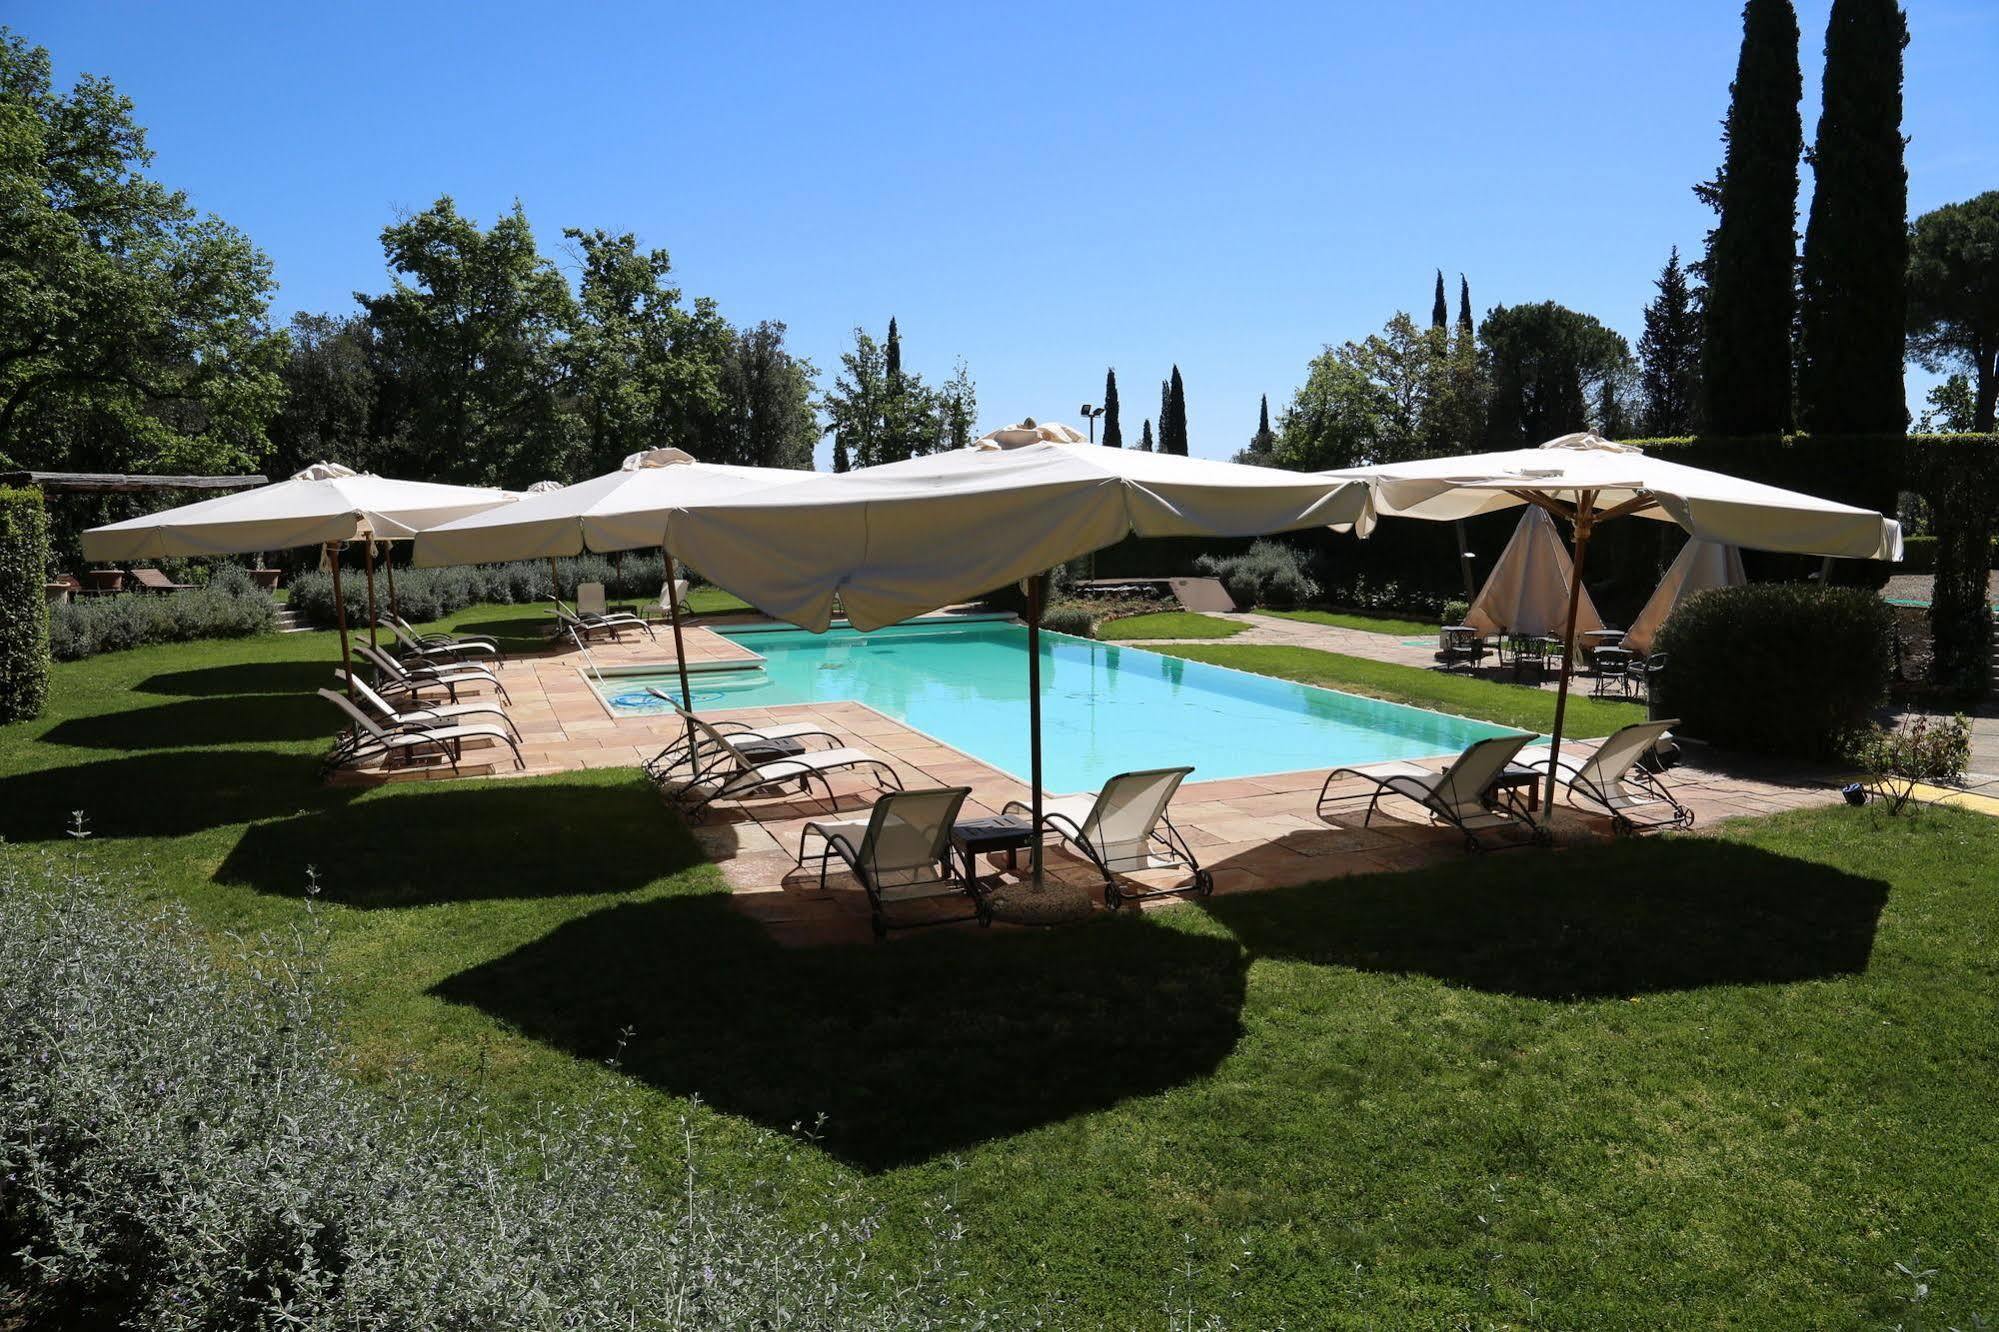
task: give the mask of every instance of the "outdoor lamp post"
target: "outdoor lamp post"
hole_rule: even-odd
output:
[[[1102,407],[1095,407],[1086,402],[1079,407],[1079,412],[1087,420],[1089,431],[1088,442],[1094,444],[1094,429],[1096,419],[1105,414],[1106,408]]]

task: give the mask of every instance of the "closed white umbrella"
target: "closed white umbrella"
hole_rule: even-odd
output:
[[[1880,513],[1644,455],[1639,448],[1605,440],[1591,431],[1554,438],[1538,448],[1413,461],[1325,473],[1330,477],[1365,480],[1369,488],[1369,507],[1357,526],[1364,536],[1381,515],[1450,521],[1528,503],[1571,523],[1575,549],[1566,616],[1566,642],[1573,647],[1588,542],[1596,524],[1628,515],[1675,523],[1696,538],[1761,549],[1847,558],[1899,560],[1903,552],[1900,524]],[[1552,809],[1573,652],[1564,658],[1552,735],[1548,799]]]
[[[1624,643],[1637,653],[1647,653],[1659,629],[1679,603],[1696,592],[1713,588],[1740,586],[1748,582],[1738,547],[1692,538],[1683,547],[1624,637]]]
[[[89,529],[81,535],[85,557],[97,562],[250,553],[309,545],[324,546],[331,560],[344,668],[348,663],[347,633],[336,547],[348,541],[369,540],[371,625],[373,617],[372,541],[408,539],[427,527],[512,503],[515,497],[502,490],[383,478],[323,462],[307,467],[285,481]]]
[[[794,470],[701,463],[680,449],[658,448],[629,455],[618,470],[567,487],[538,482],[523,499],[507,507],[427,529],[416,537],[413,564],[426,567],[547,558],[553,572],[556,558],[657,547],[666,558],[665,576],[684,708],[692,709],[691,692],[685,660],[673,554],[665,544],[668,515],[677,507],[691,507],[799,480],[809,474]]]
[[[669,545],[726,588],[773,615],[818,633],[829,626],[836,596],[854,627],[867,631],[1027,578],[1032,811],[1038,828],[1042,801],[1038,630],[1048,568],[1134,536],[1244,536],[1351,523],[1364,516],[1365,487],[1333,479],[1201,459],[1091,446],[1072,428],[1029,421],[985,436],[974,446],[841,474],[830,474],[673,513]],[[1042,882],[1039,839],[1032,854],[1033,882]]]
[[[1533,635],[1552,634],[1564,626],[1573,565],[1567,548],[1549,513],[1539,507],[1526,506],[1514,532],[1469,609],[1465,622],[1485,634],[1505,632]],[[1580,633],[1604,627],[1586,589],[1580,593],[1576,627]]]

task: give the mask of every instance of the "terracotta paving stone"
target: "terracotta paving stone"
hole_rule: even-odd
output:
[[[1455,861],[1463,855],[1458,834],[1436,827],[1409,802],[1389,798],[1364,827],[1370,784],[1355,778],[1337,783],[1323,815],[1316,808],[1325,770],[1187,783],[1176,796],[1171,817],[1223,893],[1248,892],[1369,873],[1400,871]],[[798,869],[794,860],[804,826],[813,819],[865,817],[878,789],[866,774],[835,774],[831,802],[819,785],[714,809],[691,828],[698,845],[719,866],[734,904],[788,947],[856,944],[871,939],[867,898],[850,876],[836,871],[821,892],[816,865]],[[553,647],[540,654],[516,655],[502,669],[529,776],[600,768],[631,768],[685,735],[684,726],[670,714],[613,717],[581,671],[582,657],[573,648]],[[971,786],[964,817],[986,817],[1027,796],[1025,785],[982,762],[857,701],[717,710],[715,716],[750,723],[810,721],[841,743],[887,758],[907,786]],[[1731,818],[1835,802],[1843,774],[1796,765],[1740,760],[1690,747],[1668,780],[1704,827]],[[671,666],[671,642],[663,636],[657,645],[641,639],[591,645],[590,656],[599,669],[623,665]],[[684,632],[689,662],[745,658],[747,650],[696,625]],[[1100,897],[1101,881],[1093,867],[1049,844],[1047,873]],[[514,776],[516,771],[504,748],[466,748],[461,778]],[[1558,845],[1606,838],[1607,823],[1563,807],[1554,820]],[[448,766],[337,774],[340,785],[454,778]],[[902,906],[897,919],[964,915],[962,897]],[[990,889],[1011,880],[1001,855],[980,865],[981,883]],[[1137,878],[1159,886],[1185,882],[1185,873],[1149,872]],[[1145,910],[1170,909],[1183,897],[1147,900]],[[465,701],[486,696],[469,687],[458,694]],[[1563,753],[1585,754],[1591,746],[1582,742]]]

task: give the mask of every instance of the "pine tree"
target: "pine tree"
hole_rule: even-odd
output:
[[[1909,40],[1904,13],[1894,0],[1833,0],[1826,37],[1822,111],[1812,155],[1815,184],[1803,246],[1799,402],[1802,427],[1816,434],[1901,433],[1906,427],[1904,344],[1908,250],[1907,183],[1902,132],[1903,50]]]
[[[1184,386],[1179,368],[1175,365],[1171,370],[1167,420],[1162,421],[1160,444],[1160,451],[1186,457],[1189,451],[1188,430]]]
[[[1152,420],[1148,417],[1143,423],[1140,442],[1138,447],[1140,451],[1149,452],[1155,452],[1155,445]]]
[[[1696,191],[1719,212],[1701,269],[1707,287],[1701,369],[1703,421],[1708,430],[1727,435],[1781,432],[1790,427],[1796,206],[1802,139],[1797,21],[1791,0],[1746,0],[1743,37],[1724,132],[1724,163],[1715,180]]]
[[[1107,447],[1122,448],[1122,436],[1119,416],[1120,408],[1114,367],[1108,370],[1102,405],[1102,444]]]
[[[1692,433],[1696,427],[1700,385],[1701,319],[1676,246],[1672,248],[1668,261],[1656,282],[1658,294],[1644,311],[1644,331],[1637,346],[1641,360],[1642,430],[1649,436],[1674,436]]]
[[[1457,337],[1469,346],[1474,338],[1474,324],[1470,300],[1468,279],[1461,272],[1461,281],[1457,323]]]
[[[1431,324],[1432,329],[1441,332],[1448,327],[1449,309],[1442,272],[1439,268],[1436,273]]]

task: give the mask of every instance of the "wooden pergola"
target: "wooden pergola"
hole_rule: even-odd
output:
[[[261,475],[221,476],[190,476],[29,471],[0,472],[0,484],[15,486],[34,486],[49,494],[112,494],[180,490],[231,492],[267,485],[267,478]]]

